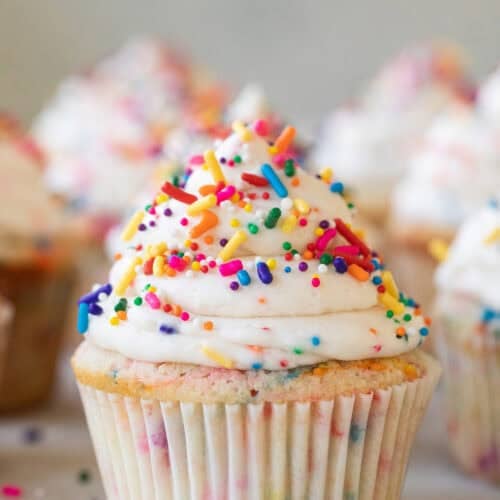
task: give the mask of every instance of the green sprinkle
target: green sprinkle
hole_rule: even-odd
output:
[[[411,320],[412,318],[412,316],[411,315],[407,313],[407,315],[406,313],[403,317],[404,321],[408,321],[407,322]]]
[[[265,227],[269,229],[270,229],[274,228],[277,224],[278,221],[281,216],[281,212],[280,208],[276,207],[273,207],[269,212],[264,222]]]
[[[291,243],[287,241],[285,241],[284,243],[283,241],[282,247],[285,251],[289,251],[292,247]]]
[[[115,312],[121,311],[125,311],[127,308],[127,299],[125,298],[121,298],[117,304],[114,307]]]
[[[350,202],[347,204],[347,205],[350,210],[351,208],[351,210],[355,208],[355,207],[354,203]]]
[[[242,159],[240,155],[236,155],[233,159],[234,162],[237,163],[241,163]]]
[[[293,350],[294,354],[300,355],[304,352],[302,348],[296,347]]]
[[[284,165],[284,169],[285,175],[289,177],[293,177],[295,174],[295,168],[294,163],[292,159],[289,159],[288,161],[287,159]]]
[[[91,475],[89,471],[85,469],[83,469],[79,472],[78,477],[78,481],[81,483],[88,483],[91,479]]]
[[[386,313],[387,318],[392,318],[394,316],[394,312],[392,310],[388,310]]]
[[[330,254],[324,253],[321,257],[320,259],[320,263],[323,264],[328,265],[332,262],[333,258]]]
[[[174,175],[172,179],[172,184],[177,187],[179,187],[180,183],[180,177],[178,175]]]
[[[139,296],[134,299],[134,304],[137,306],[141,306],[143,302],[143,299]]]
[[[149,290],[150,286],[152,285],[150,284],[149,283],[145,285],[144,290]]]
[[[258,233],[259,229],[257,225],[253,223],[249,223],[247,226],[249,231],[251,234],[255,234]]]
[[[147,212],[151,209],[152,205],[150,204],[148,204],[146,205],[144,210]]]
[[[299,253],[298,250],[294,249],[291,250],[292,255],[295,255]]]

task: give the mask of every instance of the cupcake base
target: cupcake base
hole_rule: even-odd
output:
[[[110,360],[108,378],[116,377],[115,392],[96,387],[97,378],[85,378],[77,352],[73,361],[86,414],[108,499],[150,498],[201,499],[257,498],[262,499],[398,499],[402,488],[410,449],[417,429],[439,376],[440,370],[436,363],[420,352],[411,358],[422,370],[418,378],[368,391],[359,391],[300,401],[261,401],[254,403],[226,403],[167,400],[132,395],[134,391],[149,391],[145,386],[128,384],[125,388],[116,373],[117,365]],[[129,361],[129,365],[142,372],[142,364]],[[206,369],[231,375],[234,370]],[[295,386],[301,383],[301,375],[289,382]],[[316,378],[329,377],[323,372],[316,373]],[[314,373],[315,367],[303,371]]]
[[[69,267],[62,266],[57,269],[34,265],[23,265],[12,267],[0,267],[0,294],[4,295],[12,305],[14,315],[6,335],[5,359],[0,376],[0,412],[18,410],[28,408],[45,399],[50,392],[54,378],[57,358],[60,346],[69,303],[69,298],[74,280],[74,274]]]

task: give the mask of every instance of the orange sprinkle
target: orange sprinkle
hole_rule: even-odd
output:
[[[209,210],[204,210],[202,213],[200,222],[190,230],[190,235],[192,238],[196,238],[200,236],[204,233],[218,224],[218,219],[217,215]]]
[[[127,319],[127,315],[126,311],[121,310],[117,312],[117,314],[118,318],[123,321]]]
[[[254,345],[247,345],[247,348],[255,352],[259,352],[257,353],[263,352],[263,348],[262,346]]]
[[[426,325],[427,326],[431,326],[432,322],[432,319],[430,317],[426,317],[425,316],[424,321]]]
[[[286,126],[277,139],[275,140],[274,145],[278,152],[285,152],[293,142],[296,132],[295,128],[291,126]]]
[[[418,373],[416,367],[413,365],[409,364],[404,367],[404,372],[408,379],[413,380],[417,378],[418,377]]]
[[[291,182],[292,186],[296,187],[300,185],[300,179],[297,177],[293,177],[295,178],[292,178]]]
[[[372,327],[372,328],[369,329],[369,332],[374,335],[377,335],[378,333],[376,329]]]
[[[246,204],[246,202],[242,200],[241,199],[238,203],[238,205],[240,208],[244,208]]]
[[[205,321],[203,324],[203,328],[208,331],[214,330],[213,329],[213,322],[211,321]]]
[[[213,244],[214,240],[214,237],[212,235],[208,235],[204,237],[204,242],[208,245],[209,245]]]
[[[368,280],[370,276],[369,272],[368,272],[358,265],[356,264],[350,264],[348,267],[348,271],[350,275],[351,275],[359,281],[363,282]]]
[[[404,327],[398,327],[396,330],[397,337],[398,336],[404,336],[406,333],[406,331]]]
[[[178,305],[173,305],[172,308],[172,314],[176,316],[180,316],[182,311],[182,308]]]
[[[422,311],[420,307],[414,309],[414,316],[420,316],[422,313]]]
[[[306,260],[311,260],[313,257],[313,252],[309,250],[305,250],[303,254],[303,258]]]
[[[185,255],[182,258],[186,264],[189,264],[191,262],[191,258],[189,256]]]
[[[209,184],[210,185],[204,185],[199,188],[199,191],[200,195],[205,196],[209,195],[210,194],[214,194],[216,191],[217,186]]]
[[[258,301],[261,304],[265,304],[267,301],[268,300],[264,297],[260,297],[259,296]]]
[[[114,260],[117,261],[121,259],[122,258],[122,254],[118,252],[114,255]]]
[[[169,277],[175,277],[177,273],[176,274],[176,270],[169,266],[166,266],[165,271],[166,275]]]
[[[321,376],[325,375],[328,371],[328,368],[324,367],[315,367],[312,372],[313,375],[316,376]]]

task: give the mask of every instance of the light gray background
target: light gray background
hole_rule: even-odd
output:
[[[236,0],[0,0],[0,107],[10,109],[27,121],[39,110],[44,100],[50,96],[59,80],[69,73],[87,65],[118,46],[133,34],[148,33],[161,35],[192,52],[197,59],[204,62],[221,77],[236,85],[252,80],[262,82],[279,110],[297,122],[315,125],[324,111],[352,94],[362,80],[370,76],[387,57],[406,44],[435,37],[451,38],[462,44],[469,53],[474,74],[482,77],[500,61],[500,1],[490,0],[351,1],[261,0],[250,1]]]

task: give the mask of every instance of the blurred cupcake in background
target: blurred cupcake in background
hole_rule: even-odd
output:
[[[361,216],[379,225],[383,223],[387,214],[389,197],[394,186],[404,173],[407,163],[407,156],[420,141],[422,134],[436,115],[457,101],[470,101],[473,93],[466,79],[465,65],[459,50],[452,46],[444,44],[432,44],[414,47],[404,51],[386,65],[367,87],[354,104],[338,109],[325,120],[319,140],[311,153],[309,161],[310,167],[321,173],[326,167],[332,168],[334,175],[344,180],[346,192],[358,208]]]
[[[41,401],[50,393],[55,372],[56,362],[74,280],[75,243],[71,226],[44,186],[42,167],[43,155],[32,139],[26,136],[11,118],[1,115],[0,120],[0,198],[2,205],[0,211],[0,295],[6,298],[11,306],[13,315],[4,336],[4,361],[0,365],[0,412],[25,408]]]
[[[465,219],[480,208],[492,196],[498,191],[500,184],[500,135],[473,108],[457,106],[436,119],[424,136],[422,144],[409,161],[409,168],[405,176],[395,188],[391,200],[391,211],[389,227],[390,239],[385,249],[384,256],[407,290],[428,304],[432,301],[433,293],[432,275],[437,262]],[[420,273],[410,273],[407,269],[420,269]]]
[[[418,348],[429,334],[429,321],[414,301],[402,294],[374,251],[352,231],[352,209],[342,197],[288,156],[296,130],[288,125],[270,145],[267,123],[260,119],[248,126],[237,120],[233,133],[213,149],[202,152],[204,163],[196,166],[183,188],[166,181],[145,207],[140,207],[124,227],[122,236],[129,248],[111,267],[110,281],[80,298],[78,327],[85,337],[73,356],[72,365],[77,378],[107,497],[111,499],[148,498],[365,498],[396,499],[400,496],[413,439],[441,371],[435,362]]]
[[[467,219],[450,248],[447,259],[441,264],[436,273],[437,296],[436,309],[438,351],[444,366],[449,442],[453,456],[463,469],[468,473],[500,483],[500,401],[499,397],[500,367],[500,198],[495,198],[484,208]]]
[[[482,84],[479,89],[477,102],[479,114],[493,126],[500,129],[500,65]]]
[[[0,385],[4,372],[4,367],[6,362],[7,342],[12,319],[12,307],[8,301],[0,295]]]

